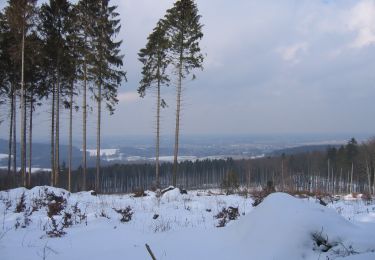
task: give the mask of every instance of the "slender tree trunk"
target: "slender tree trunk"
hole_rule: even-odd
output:
[[[8,152],[8,177],[10,181],[11,171],[12,151],[12,145],[13,129],[14,115],[13,117],[14,110],[13,105],[14,107],[14,89],[12,84],[11,89],[11,97],[10,112],[10,116],[9,133]]]
[[[181,50],[180,57],[179,72],[178,76],[177,93],[177,100],[176,117],[175,138],[174,154],[173,175],[173,186],[176,186],[177,182],[178,162],[179,139],[180,118],[181,97],[182,87],[182,67],[183,67],[182,63],[183,55],[182,57],[182,52]]]
[[[353,191],[353,172],[354,168],[353,170],[354,166],[352,161],[351,171],[350,178],[350,193],[354,192]]]
[[[26,91],[25,89],[24,107],[24,123],[23,121],[24,127],[23,135],[24,141],[24,152],[23,156],[24,160],[25,177],[24,182],[24,186],[27,187],[28,172],[27,171],[27,108]]]
[[[55,97],[56,99],[55,90],[55,84],[53,84],[52,99],[51,119],[51,137],[50,135],[51,141],[50,139],[51,145],[51,186],[54,186],[55,174],[55,145],[54,141],[55,131]]]
[[[60,169],[59,152],[59,130],[60,126],[59,121],[60,117],[60,89],[59,74],[57,78],[56,98],[56,118],[55,129],[56,127],[55,134],[55,178],[54,182],[55,186],[58,186],[59,180]]]
[[[68,163],[68,189],[71,193],[71,180],[72,162],[72,127],[73,121],[72,123],[73,113],[73,90],[74,84],[72,81],[71,85],[70,94],[70,101],[69,122],[69,144]]]
[[[14,90],[14,103],[13,110],[14,108],[13,115],[13,150],[13,175],[14,181],[13,186],[17,185],[16,184],[17,166],[17,137],[16,133],[17,133],[16,129],[17,123],[16,125],[17,109],[17,101],[16,90]]]
[[[86,59],[85,57],[83,67],[84,65],[84,77],[83,96],[83,139],[82,156],[83,160],[82,164],[83,178],[82,190],[85,191],[86,189],[86,176],[87,162],[86,153],[87,149],[86,144],[86,133],[87,113],[87,103],[86,99],[87,91],[87,66]]]
[[[328,159],[327,162],[327,179],[326,192],[329,193],[329,189],[330,185],[329,186],[330,180],[330,159]]]
[[[33,93],[31,92],[30,104],[29,119],[29,156],[29,160],[28,165],[29,163],[28,180],[28,187],[31,187],[31,179],[32,161],[32,137],[33,119]]]
[[[98,95],[97,100],[98,104],[98,115],[96,129],[96,168],[95,187],[96,191],[100,191],[100,185],[99,181],[100,175],[100,129],[101,120],[102,104],[102,86],[103,85],[99,84],[98,89]]]
[[[351,193],[350,192],[350,172],[348,169],[347,176],[346,191],[347,192]]]
[[[339,193],[342,194],[342,173],[343,171],[341,167],[340,171],[339,186]]]
[[[282,191],[284,191],[285,186],[284,171],[284,159],[282,159],[281,171],[282,185]]]
[[[26,150],[25,137],[25,130],[26,126],[25,121],[26,116],[25,111],[25,96],[24,75],[24,59],[25,37],[25,26],[23,23],[22,28],[22,37],[21,58],[21,170],[22,186],[26,186],[26,180],[25,175],[26,167],[25,163],[26,161],[25,154]],[[25,19],[25,14],[23,18]]]
[[[370,195],[371,193],[371,175],[367,159],[366,160],[366,170],[368,181],[368,191]]]
[[[247,189],[250,190],[251,180],[251,171],[252,170],[248,169],[248,176]]]
[[[101,103],[102,95],[101,93],[102,89],[101,82],[98,86],[97,109],[98,109],[97,114],[97,147],[96,166],[96,172],[95,187],[97,192],[100,192],[100,179],[99,181],[100,175],[100,159],[101,153],[100,155],[101,137]]]
[[[161,103],[160,90],[160,80],[158,81],[157,92],[157,113],[156,118],[157,116],[157,121],[156,146],[156,188],[160,188],[159,168],[160,164],[159,166],[160,147],[160,107]]]

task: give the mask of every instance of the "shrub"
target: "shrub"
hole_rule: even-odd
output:
[[[25,193],[23,192],[19,200],[19,201],[16,206],[15,212],[18,213],[22,212],[26,209],[26,205],[25,201],[26,197]]]
[[[155,233],[160,232],[164,232],[168,231],[172,228],[171,223],[169,219],[166,220],[162,218],[160,218],[159,221],[155,222],[155,223],[153,227],[153,232]]]
[[[238,189],[239,188],[238,177],[236,173],[232,171],[229,171],[223,179],[221,183],[221,189],[225,191],[226,195],[229,195],[235,193]]]
[[[148,195],[145,193],[143,188],[138,189],[134,190],[133,194],[134,193],[133,197],[144,197]]]
[[[129,206],[128,206],[124,209],[117,209],[113,208],[116,212],[120,214],[123,217],[119,220],[123,223],[126,222],[129,222],[132,218],[133,212],[131,207]]]
[[[50,193],[46,193],[46,197],[48,202],[47,206],[48,206],[47,216],[51,218],[51,217],[56,215],[60,215],[62,210],[64,209],[67,202],[65,198],[62,196],[57,196],[52,192]]]
[[[50,217],[51,219],[51,217],[56,215],[60,215],[61,211],[64,209],[65,205],[58,202],[50,202],[48,205],[48,209],[47,213],[48,217]]]
[[[370,205],[372,201],[372,197],[370,193],[363,193],[361,197],[361,198],[365,203],[366,205]]]
[[[222,208],[222,212],[221,210],[217,215],[213,216],[217,219],[219,219],[218,225],[215,227],[223,227],[230,221],[235,220],[240,216],[238,208],[234,207],[230,207],[226,208]]]
[[[67,233],[63,230],[64,228],[63,226],[59,227],[58,223],[56,221],[52,216],[51,218],[51,222],[50,227],[51,229],[47,231],[46,230],[46,234],[50,237],[61,237]]]
[[[111,218],[106,214],[104,210],[102,208],[101,214],[100,212],[100,217],[103,217],[109,219]]]
[[[72,211],[74,219],[74,222],[75,224],[79,224],[83,222],[84,221],[86,221],[86,226],[87,224],[87,216],[84,212],[83,214],[81,210],[78,206],[78,202],[72,206]]]
[[[332,243],[328,241],[328,237],[325,238],[322,234],[322,232],[315,232],[312,234],[312,238],[314,242],[314,250],[318,250],[322,252],[327,252],[333,247],[337,245],[337,243]]]
[[[63,228],[67,228],[73,225],[72,216],[72,214],[67,212],[64,212],[62,227],[63,225]]]
[[[265,198],[270,194],[275,192],[276,191],[272,181],[268,181],[266,187],[263,187],[261,191],[256,191],[252,192],[252,198],[254,199],[254,203],[253,201],[252,205],[254,207],[258,206],[262,201],[263,203],[264,198]]]
[[[32,213],[31,209],[27,209],[29,210],[25,210],[23,214],[23,218],[19,217],[16,218],[15,229],[21,228],[25,228],[30,225],[31,221],[30,217]]]

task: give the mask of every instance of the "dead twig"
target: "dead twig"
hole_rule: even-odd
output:
[[[145,244],[147,250],[153,260],[156,260],[156,258],[153,253],[151,249],[148,244]]]

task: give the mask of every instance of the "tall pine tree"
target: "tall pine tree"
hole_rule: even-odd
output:
[[[96,87],[95,92],[95,98],[97,105],[97,153],[96,164],[95,187],[96,191],[100,191],[100,159],[101,137],[101,125],[102,101],[104,101],[109,112],[113,115],[114,107],[118,103],[117,95],[118,88],[124,78],[126,81],[126,73],[120,69],[123,65],[123,57],[120,53],[120,48],[123,41],[116,41],[114,39],[119,32],[121,27],[120,22],[119,15],[116,11],[117,6],[109,6],[109,0],[97,0],[95,16],[94,30],[92,32],[92,48],[95,55],[92,61],[92,65],[89,69]]]
[[[142,78],[138,91],[141,97],[145,96],[148,89],[152,87],[156,87],[157,94],[156,111],[156,177],[156,187],[160,188],[159,169],[159,163],[160,131],[160,109],[166,106],[164,99],[161,99],[161,86],[169,84],[169,78],[166,72],[166,70],[170,63],[168,56],[169,41],[166,37],[165,24],[161,19],[153,31],[148,37],[148,41],[145,48],[141,49],[138,55],[140,61],[143,65],[142,74]]]
[[[179,137],[180,129],[180,117],[181,103],[182,87],[183,81],[193,70],[198,68],[203,69],[202,64],[204,59],[199,46],[199,41],[203,38],[202,28],[203,26],[200,22],[201,15],[198,15],[198,7],[193,0],[180,0],[175,2],[174,6],[168,10],[165,17],[165,21],[167,28],[167,35],[170,42],[170,46],[169,50],[172,63],[173,64],[177,74],[177,79],[176,116],[175,136],[174,155],[173,180],[173,185],[176,186],[177,179],[178,165]],[[195,75],[193,74],[193,79],[195,79]]]
[[[9,131],[8,154],[8,177],[11,173],[11,161],[13,153],[13,129],[15,125],[15,104],[17,84],[18,80],[17,81],[18,72],[14,57],[11,55],[12,49],[14,45],[15,40],[10,30],[9,23],[6,16],[3,12],[0,12],[0,103],[4,104],[9,99],[9,119],[10,117],[9,126]],[[16,173],[16,169],[13,169],[14,173]]]
[[[43,36],[44,44],[45,48],[44,55],[46,59],[45,68],[48,72],[51,89],[52,100],[51,133],[51,170],[52,168],[51,185],[57,186],[58,180],[60,168],[59,130],[60,128],[60,101],[66,90],[69,85],[69,70],[66,68],[69,67],[68,52],[67,42],[66,42],[70,4],[67,0],[50,0],[48,4],[43,4],[41,8],[40,15],[41,24],[40,29]]]
[[[87,190],[86,176],[87,178],[87,111],[88,107],[87,100],[87,92],[89,83],[92,79],[89,69],[95,56],[95,54],[92,45],[93,35],[95,22],[97,18],[96,14],[97,6],[97,1],[85,0],[79,0],[76,6],[75,5],[76,18],[75,22],[77,27],[77,35],[79,39],[79,56],[80,58],[79,69],[81,72],[79,75],[79,80],[82,81],[82,151],[82,174],[83,178],[82,183],[82,190]]]
[[[79,11],[77,6],[72,6],[72,9],[69,14],[67,33],[68,32],[67,38],[68,54],[68,61],[66,69],[67,69],[69,77],[68,99],[64,103],[65,107],[69,109],[69,133],[68,164],[68,190],[71,191],[72,181],[72,150],[73,144],[72,140],[73,134],[73,109],[78,110],[78,106],[74,106],[74,96],[77,95],[77,89],[76,82],[78,81],[80,73],[80,68],[82,64],[82,50],[83,42],[81,37],[79,37],[80,27],[78,21],[79,15]]]
[[[26,98],[25,75],[25,55],[29,54],[24,52],[27,44],[26,40],[29,34],[31,33],[35,26],[36,8],[36,0],[9,0],[8,4],[5,8],[5,14],[9,29],[13,39],[13,47],[11,53],[15,63],[17,71],[19,71],[20,96],[21,116],[21,136],[20,140],[21,144],[21,167],[22,185],[26,186],[27,182],[26,181]]]

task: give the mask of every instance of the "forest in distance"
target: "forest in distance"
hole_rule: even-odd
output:
[[[265,187],[271,181],[278,191],[299,191],[315,193],[344,194],[354,192],[370,194],[375,194],[375,139],[371,139],[359,145],[353,137],[346,145],[329,147],[326,151],[310,151],[268,156],[263,158],[234,160],[233,159],[185,161],[179,163],[180,174],[177,179],[177,186],[186,189],[198,189],[219,188],[235,190],[242,188],[252,189]],[[126,193],[155,188],[155,165],[151,163],[136,163],[132,164],[116,164],[103,167],[100,183],[102,193]],[[167,187],[171,181],[173,163],[161,163],[160,168],[160,187]],[[9,177],[6,171],[2,169],[0,177],[0,189],[15,187],[18,181],[14,178],[20,178],[20,175]],[[35,186],[42,185],[48,185],[50,181],[50,172],[39,172],[32,175],[32,182]],[[82,191],[82,169],[81,167],[72,172],[73,180],[72,191]],[[95,168],[88,168],[88,189],[95,189]],[[66,168],[62,169],[59,187],[66,188],[68,184],[68,173]]]

